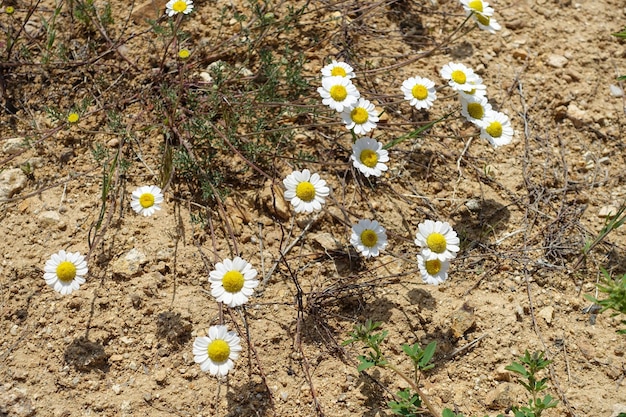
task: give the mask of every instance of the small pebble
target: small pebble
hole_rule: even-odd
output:
[[[601,208],[600,209],[598,213],[598,217],[602,218],[606,218],[611,217],[617,214],[618,210],[616,207],[609,205]]]
[[[614,97],[622,97],[624,96],[624,92],[622,88],[617,85],[612,84],[609,86],[610,92],[610,94]]]

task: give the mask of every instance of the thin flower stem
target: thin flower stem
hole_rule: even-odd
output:
[[[409,378],[401,371],[394,365],[388,363],[380,366],[390,369],[407,382],[411,387],[418,395],[425,405],[428,410],[432,415],[432,416],[437,417],[441,415],[441,411],[438,410],[432,403],[429,398],[419,387],[414,381]]]

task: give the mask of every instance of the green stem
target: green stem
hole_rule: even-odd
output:
[[[411,387],[418,395],[421,399],[424,404],[433,417],[437,417],[441,415],[441,412],[434,407],[429,398],[419,387],[414,381],[409,378],[401,371],[398,368],[391,364],[380,365],[392,370],[399,376],[407,382]]]

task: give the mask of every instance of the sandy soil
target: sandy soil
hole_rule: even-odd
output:
[[[357,346],[340,347],[355,324],[372,318],[390,333],[384,346],[389,359],[408,369],[400,344],[437,341],[436,365],[420,382],[439,408],[455,408],[467,415],[496,415],[527,398],[505,367],[526,350],[545,350],[550,360],[549,391],[560,403],[545,416],[611,416],[616,405],[626,403],[626,338],[617,334],[620,318],[588,311],[601,265],[616,274],[626,272],[626,229],[614,231],[576,267],[584,242],[599,234],[607,207],[618,207],[626,199],[625,104],[616,76],[626,73],[625,44],[612,36],[626,21],[626,9],[621,1],[497,1],[492,4],[503,29],[495,35],[475,30],[452,41],[447,40],[464,17],[458,1],[310,2],[291,30],[264,33],[263,46],[281,54],[285,44],[304,55],[304,74],[311,87],[297,102],[313,109],[286,121],[294,140],[280,142],[261,176],[237,156],[220,149],[216,162],[226,174],[223,187],[231,191],[222,206],[201,199],[180,175],[171,179],[163,209],[150,219],[135,215],[129,204],[130,192],[137,186],[158,182],[166,135],[158,103],[144,99],[144,92],[158,90],[160,61],[165,47],[136,12],[130,19],[128,3],[113,0],[109,37],[123,42],[106,44],[98,27],[85,28],[63,5],[57,21],[57,42],[66,44],[70,62],[84,62],[105,53],[94,65],[30,65],[17,47],[2,68],[1,166],[2,172],[21,167],[25,182],[1,202],[0,326],[0,416],[390,416],[386,403],[404,383],[392,374],[375,370],[364,376],[356,371]],[[375,136],[385,142],[459,107],[450,89],[440,88],[438,101],[429,113],[414,111],[401,100],[399,85],[414,74],[429,77],[442,87],[439,68],[452,60],[472,67],[484,78],[492,105],[510,116],[516,132],[513,143],[495,150],[456,114],[418,138],[392,148],[389,173],[370,184],[350,167],[351,137],[318,100],[319,70],[333,56],[354,65],[360,91],[387,111]],[[188,88],[207,88],[200,73],[217,59],[249,69],[258,83],[259,58],[244,61],[245,41],[259,35],[244,30],[255,21],[249,3],[200,1],[181,27],[190,35],[183,45],[192,51],[186,74]],[[427,218],[451,222],[463,241],[447,282],[437,288],[420,282],[413,239],[419,223]],[[253,264],[265,280],[244,311],[221,310],[211,296],[207,276],[214,263],[237,252]],[[192,340],[222,320],[248,340],[233,372],[223,382],[201,372],[191,353]],[[272,187],[296,166],[319,171],[334,190],[323,212],[315,216],[295,215]],[[49,256],[62,248],[89,254],[89,277],[80,291],[64,297],[45,286],[42,269]],[[360,218],[376,218],[387,228],[391,244],[381,257],[364,261],[349,246],[349,225]],[[103,227],[95,230],[102,205],[103,167],[92,155],[98,144],[112,155],[121,145],[130,168],[114,178]],[[37,6],[20,47],[34,50],[39,60],[54,5],[44,1]],[[78,124],[70,126],[52,119],[45,108],[69,109],[91,98]],[[14,16],[0,15],[2,32],[16,31],[27,17],[27,8],[18,2]],[[288,4],[269,4],[265,10],[279,22],[287,21]],[[175,50],[166,60],[165,73],[175,79]],[[121,131],[111,124],[112,110],[120,114]],[[300,150],[313,156],[316,162],[297,161]],[[240,24],[233,18],[239,13],[247,18]]]

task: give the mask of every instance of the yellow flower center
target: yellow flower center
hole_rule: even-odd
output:
[[[75,123],[79,120],[79,116],[78,114],[73,112],[68,115],[67,119],[69,123]]]
[[[416,84],[412,89],[412,93],[413,97],[419,100],[423,100],[427,98],[428,96],[428,91],[426,87],[424,85]]]
[[[482,0],[472,0],[474,1],[470,1],[468,5],[470,9],[471,9],[478,12],[482,12],[483,10],[483,5]]]
[[[458,84],[464,84],[466,81],[466,76],[464,72],[460,70],[454,70],[451,74],[451,79]]]
[[[186,49],[181,49],[178,54],[180,59],[187,59],[190,55],[190,51]]]
[[[172,6],[172,10],[173,10],[178,13],[184,12],[187,8],[187,4],[186,2],[182,0],[177,0]]]
[[[437,259],[432,259],[434,260],[429,260],[425,261],[425,268],[429,275],[435,275],[439,273],[441,269],[441,262]]]
[[[362,163],[368,167],[373,168],[377,165],[378,161],[378,157],[377,153],[373,150],[369,149],[364,149],[361,153],[359,157]]]
[[[15,10],[13,6],[8,6],[5,8],[5,12],[10,15],[11,14],[13,14]]]
[[[373,230],[367,229],[361,233],[360,237],[361,241],[366,247],[370,247],[370,248],[375,246],[378,240],[378,238],[377,234]]]
[[[472,102],[474,103],[469,103],[467,107],[468,114],[473,118],[478,120],[482,119],[484,115],[484,111],[483,106],[479,103],[478,103]]]
[[[71,282],[76,276],[76,266],[71,262],[67,261],[63,261],[57,266],[56,270],[56,274],[59,280],[63,282]]]
[[[428,246],[433,252],[438,253],[443,253],[446,249],[446,241],[445,236],[439,233],[433,232],[427,238],[426,242]]]
[[[345,77],[347,74],[344,68],[343,68],[339,66],[336,66],[332,68],[331,72],[331,76],[340,76]]]
[[[342,85],[333,85],[330,89],[330,95],[333,100],[340,102],[344,100],[347,96],[347,92],[346,88]]]
[[[230,348],[229,344],[225,341],[221,339],[216,339],[210,343],[207,349],[207,353],[209,357],[213,362],[220,363],[224,362],[229,359],[230,352]]]
[[[298,198],[305,202],[309,202],[313,200],[315,196],[315,188],[312,183],[307,181],[303,181],[298,184],[295,191]]]
[[[477,14],[476,17],[477,21],[484,26],[489,26],[490,22],[490,18],[481,14]]]
[[[485,129],[486,131],[491,137],[496,138],[500,137],[502,134],[502,126],[500,122],[494,121]]]
[[[236,270],[232,270],[225,273],[222,279],[222,283],[223,287],[227,292],[232,293],[236,293],[240,291],[243,287],[244,283],[244,277],[242,273]]]
[[[155,198],[154,200],[154,195],[150,193],[143,193],[139,198],[139,202],[141,206],[141,207],[146,208],[152,207],[154,204]]]
[[[351,112],[351,119],[357,124],[363,124],[367,122],[369,118],[369,114],[367,110],[361,107],[355,107]]]

